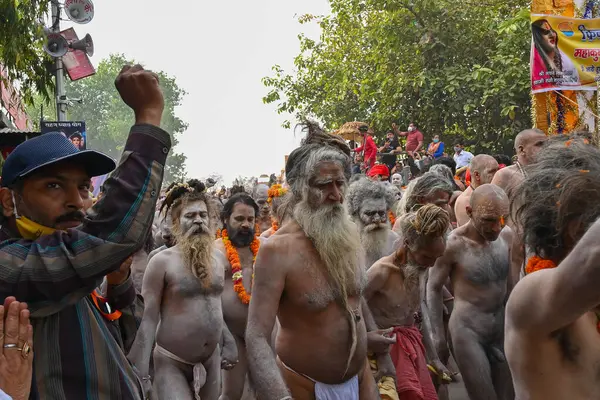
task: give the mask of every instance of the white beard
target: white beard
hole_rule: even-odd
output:
[[[304,199],[294,207],[294,218],[304,231],[307,237],[311,239],[315,248],[329,275],[330,283],[335,294],[346,298],[349,293],[359,290],[364,278],[361,273],[360,260],[361,245],[358,230],[341,204],[327,205],[321,205],[315,209]]]
[[[377,225],[374,224],[365,226],[361,221],[360,225],[361,229],[360,237],[362,246],[366,254],[367,260],[367,266],[370,267],[375,262],[381,258],[388,255],[388,241],[390,229],[389,224],[390,223]],[[381,225],[385,225],[382,229]]]

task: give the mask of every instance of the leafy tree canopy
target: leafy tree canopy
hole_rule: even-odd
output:
[[[52,76],[53,66],[51,58],[44,53],[43,48],[45,37],[43,30],[43,21],[46,15],[50,2],[46,0],[0,0],[0,63],[5,69],[9,81],[19,81],[21,96],[26,103],[31,103],[36,92],[48,101],[54,86]]]
[[[529,78],[529,52],[530,40],[528,1],[507,2],[499,0],[456,2],[448,0],[330,0],[332,15],[322,16],[305,15],[299,18],[301,23],[318,22],[323,32],[317,42],[303,35],[299,36],[301,51],[294,61],[295,70],[291,73],[276,65],[272,76],[262,79],[270,91],[262,100],[266,103],[277,103],[279,113],[290,113],[297,118],[311,117],[322,121],[328,129],[335,130],[347,121],[369,121],[378,132],[386,132],[394,121],[403,128],[411,121],[417,123],[428,139],[435,134],[441,134],[444,141],[451,142],[458,134],[470,142],[475,151],[512,153],[512,140],[517,132],[531,125]],[[283,126],[290,126],[290,121],[285,121]]]
[[[75,102],[68,108],[68,119],[78,121],[86,121],[88,147],[105,153],[116,159],[120,157],[124,147],[130,127],[134,122],[134,116],[132,111],[120,98],[114,85],[115,79],[125,64],[136,64],[136,60],[127,60],[124,55],[113,54],[99,64],[95,75],[73,82],[67,82],[67,94],[70,99],[82,99],[81,103]],[[162,128],[171,134],[173,146],[177,144],[177,137],[187,129],[188,124],[181,120],[175,113],[175,107],[180,105],[186,92],[178,86],[174,78],[162,71],[158,73],[165,100],[165,107],[162,118]],[[167,161],[164,181],[167,184],[175,180],[183,180],[186,174],[185,169],[185,155],[172,151]],[[44,120],[56,120],[54,105],[50,105],[38,96],[36,104],[28,108],[28,113],[37,125],[40,119],[40,106],[44,105]]]

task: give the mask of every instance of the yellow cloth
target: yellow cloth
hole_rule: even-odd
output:
[[[397,392],[395,382],[393,378],[388,376],[383,376],[377,383],[381,399],[384,400],[399,400],[399,396]],[[377,362],[373,355],[369,355],[369,360],[371,371],[375,374],[378,370],[377,366]]]

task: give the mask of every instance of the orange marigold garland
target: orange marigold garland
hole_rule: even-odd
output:
[[[227,230],[223,229],[221,232],[224,245],[225,245],[227,258],[232,268],[232,280],[234,285],[234,289],[243,304],[249,304],[251,297],[247,292],[243,284],[243,280],[242,267],[238,252],[234,245],[231,242],[228,236]],[[253,267],[260,246],[260,242],[258,238],[258,227],[255,230],[255,235],[254,239],[250,245],[250,249],[253,255]]]
[[[279,227],[278,228],[278,224],[276,220],[274,219],[272,219],[272,227],[273,233],[277,232]]]
[[[271,187],[268,191],[268,197],[267,201],[270,203],[272,202],[273,198],[280,197],[281,197],[286,194],[287,190],[287,189],[283,188],[283,186],[279,184],[275,184],[271,186]]]
[[[534,272],[541,270],[546,269],[556,268],[556,264],[552,261],[547,259],[544,259],[538,256],[532,256],[528,261],[526,266],[525,271],[527,275]]]
[[[388,213],[388,218],[392,227],[395,225],[396,219],[396,218],[392,210],[389,210]]]

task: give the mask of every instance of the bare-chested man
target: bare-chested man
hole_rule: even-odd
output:
[[[397,341],[391,348],[391,354],[396,370],[396,381],[398,393],[401,399],[410,399],[437,400],[437,394],[427,366],[426,348],[432,365],[441,377],[444,373],[449,379],[449,374],[437,355],[432,342],[429,324],[424,324],[422,336],[415,320],[415,314],[423,309],[426,313],[427,308],[420,307],[425,298],[425,287],[427,271],[444,252],[446,243],[446,233],[451,223],[447,211],[431,204],[421,207],[418,211],[405,214],[399,220],[404,243],[394,254],[383,258],[374,264],[368,271],[368,282],[365,296],[378,328],[383,329],[392,328]],[[423,321],[428,322],[427,315],[424,315]]]
[[[271,219],[272,223],[270,228],[266,231],[262,231],[261,237],[267,239],[277,231],[283,222],[278,214],[279,207],[284,201],[284,197],[288,190],[279,184],[275,184],[269,189],[268,196],[268,201],[271,207],[270,208]]]
[[[514,148],[517,156],[517,160],[514,165],[509,166],[498,171],[495,175],[492,183],[502,188],[509,195],[512,188],[519,185],[524,179],[525,175],[524,168],[534,163],[537,155],[547,138],[545,134],[540,130],[536,129],[528,129],[519,133],[515,138]]]
[[[261,232],[264,232],[271,228],[272,223],[271,218],[271,206],[268,201],[268,197],[269,187],[265,184],[259,184],[255,186],[252,196],[259,208],[259,212],[257,216],[257,223]]]
[[[221,385],[221,368],[231,368],[237,360],[235,345],[223,321],[221,294],[224,286],[223,267],[222,253],[213,252],[213,234],[209,217],[209,199],[190,184],[180,184],[172,189],[165,201],[174,218],[174,232],[178,242],[175,246],[156,255],[149,264],[144,279],[142,292],[145,302],[144,316],[129,357],[147,383],[152,348],[155,341],[154,358],[154,387],[159,400],[172,399],[182,400],[189,399],[217,399]],[[219,343],[223,343],[223,351],[220,350]]]
[[[221,400],[241,400],[244,391],[248,367],[246,352],[245,334],[248,315],[248,301],[253,292],[252,283],[254,260],[258,247],[255,243],[260,243],[256,235],[256,217],[259,212],[259,208],[255,201],[246,193],[239,193],[234,195],[225,203],[221,217],[224,227],[222,237],[215,242],[216,248],[228,258],[223,266],[225,277],[225,287],[222,295],[224,319],[235,340],[238,351],[238,364],[232,369],[224,373]],[[236,292],[235,280],[241,278],[241,284]],[[239,267],[233,265],[239,260]],[[241,271],[232,271],[238,267]]]
[[[509,201],[503,190],[494,185],[484,184],[473,191],[467,212],[471,219],[468,223],[451,232],[444,255],[438,259],[429,276],[427,294],[431,320],[439,356],[444,362],[450,357],[443,324],[443,312],[442,298],[444,285],[450,276],[455,296],[454,306],[449,323],[449,332],[453,346],[455,358],[463,378],[470,400],[510,399],[514,397],[510,372],[503,353],[504,325],[504,306],[506,299],[512,237],[512,230],[503,224],[508,214]]]
[[[387,190],[386,186],[381,182],[363,178],[353,183],[349,186],[346,203],[350,214],[353,220],[356,224],[359,230],[362,246],[365,252],[367,269],[382,257],[390,255],[394,252],[394,245],[400,236],[392,231],[388,217],[388,212],[394,204],[395,200],[391,192]]]
[[[514,149],[518,159],[515,164],[499,170],[494,176],[492,183],[502,188],[510,198],[513,190],[521,184],[527,175],[526,168],[536,162],[537,156],[547,138],[543,132],[537,129],[528,129],[519,133],[515,139]],[[514,230],[514,242],[512,247],[511,260],[511,268],[509,278],[509,289],[513,288],[520,278],[521,272],[525,259],[525,249],[520,233],[520,224],[509,215],[506,223]]]
[[[600,151],[597,147],[585,144],[583,139],[568,139],[559,135],[548,140],[535,165],[529,168],[523,184],[517,188],[510,210],[521,223],[525,244],[536,253],[526,262],[528,274],[516,285],[508,302],[506,313],[506,354],[512,373],[517,399],[544,400],[584,400],[600,398],[600,269],[600,168]]]
[[[470,198],[474,190],[478,187],[484,184],[490,184],[499,167],[498,162],[491,156],[482,154],[473,157],[470,164],[471,178],[471,184],[457,199],[455,203],[454,210],[457,221],[457,226],[465,225],[469,221],[469,217],[465,208],[470,204]]]
[[[367,333],[363,311],[362,289],[366,283],[366,271],[362,259],[359,233],[343,206],[351,166],[350,151],[343,139],[323,132],[314,123],[309,123],[307,136],[302,145],[291,153],[286,164],[286,175],[294,200],[293,217],[262,246],[256,265],[254,287],[246,335],[250,368],[256,386],[258,398],[262,400],[321,400],[325,399],[374,400],[380,398],[367,359]],[[269,342],[277,317],[280,325],[274,354]]]

